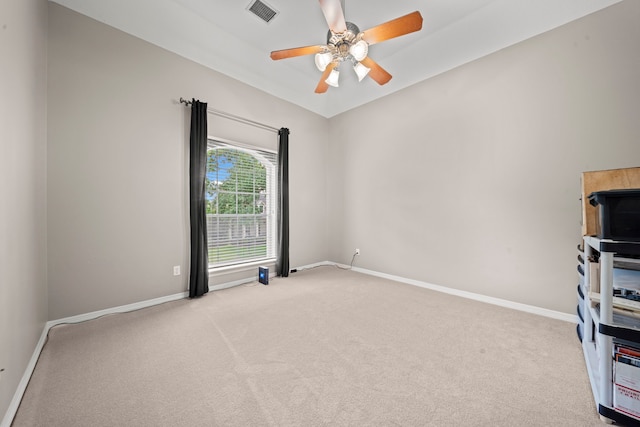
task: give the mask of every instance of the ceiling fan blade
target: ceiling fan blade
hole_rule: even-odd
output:
[[[379,25],[363,32],[364,34],[363,39],[370,45],[417,31],[421,30],[423,21],[421,14],[417,11],[411,13]]]
[[[341,2],[340,0],[319,0],[320,5],[328,25],[331,31],[335,33],[344,33],[347,29]]]
[[[300,56],[314,54],[322,52],[327,46],[321,45],[316,45],[314,46],[310,46],[294,48],[274,51],[272,51],[270,55],[272,60],[277,60]]]
[[[332,70],[336,67],[337,63],[333,62],[332,61],[325,69],[315,90],[315,93],[325,93],[328,89],[329,85],[325,81],[328,77]]]
[[[384,85],[390,81],[393,76],[390,74],[374,61],[367,56],[364,60],[360,61],[361,63],[370,69],[369,76],[380,85]]]

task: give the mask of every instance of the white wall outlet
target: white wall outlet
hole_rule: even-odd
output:
[[[357,248],[355,250],[355,255],[360,255],[360,250],[361,249]]]
[[[179,266],[174,266],[173,269],[173,275],[175,276],[179,276],[181,274],[180,270],[180,266],[178,265]]]

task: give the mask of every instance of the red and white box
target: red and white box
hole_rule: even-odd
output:
[[[637,351],[618,346],[615,353],[614,376],[613,405],[615,410],[626,414],[640,420],[640,357],[636,357]]]

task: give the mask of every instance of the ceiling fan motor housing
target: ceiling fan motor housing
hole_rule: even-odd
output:
[[[350,22],[346,22],[347,31],[340,33],[335,33],[329,30],[327,36],[327,47],[333,57],[333,61],[343,61],[350,57],[350,50],[351,46],[359,41],[362,37],[359,28],[354,24]]]

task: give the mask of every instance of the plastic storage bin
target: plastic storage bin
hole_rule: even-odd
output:
[[[589,203],[597,208],[596,215],[596,227],[597,237],[601,239],[608,239],[624,241],[640,241],[640,189],[627,189],[623,190],[614,190],[594,192],[589,195]]]

